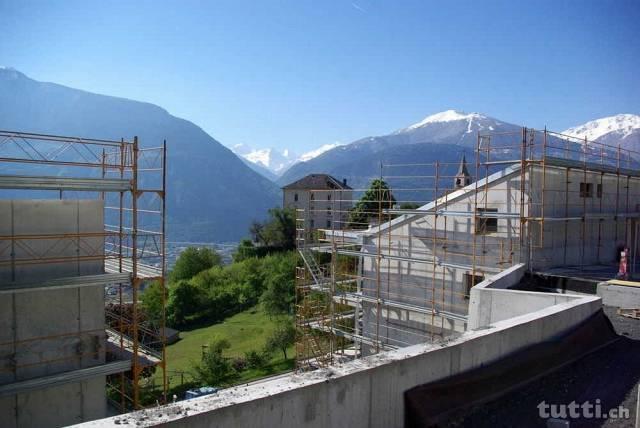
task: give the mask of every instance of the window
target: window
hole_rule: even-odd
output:
[[[580,197],[583,198],[589,198],[593,197],[593,184],[591,183],[587,183],[581,182],[580,185]]]
[[[327,220],[326,225],[327,228],[331,228],[331,220]]]
[[[310,228],[314,228],[315,227],[315,223],[314,219],[311,219],[310,222]]]
[[[296,192],[294,195],[294,201],[297,202],[298,200],[298,195]]]
[[[598,183],[596,188],[597,198],[602,198],[602,193],[603,187],[602,183]]]
[[[329,194],[328,193],[327,200],[330,201],[331,201],[331,196],[333,195]]]
[[[315,194],[313,193],[311,193],[311,197],[310,198],[312,201],[315,200]]]
[[[498,219],[494,217],[477,217],[476,222],[475,234],[494,233],[498,231]],[[485,213],[496,213],[499,211],[494,208],[478,208],[477,213],[481,215]]]
[[[478,284],[484,280],[484,276],[482,275],[475,275],[468,273],[464,273],[463,276],[463,281],[465,288],[465,299],[469,299],[470,292],[472,287]]]

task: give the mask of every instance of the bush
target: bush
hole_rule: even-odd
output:
[[[189,247],[181,253],[176,262],[172,271],[170,272],[169,277],[172,282],[191,278],[200,272],[213,267],[222,265],[222,257],[216,252],[208,248],[201,248]]]
[[[280,252],[261,258],[250,258],[225,266],[215,266],[200,272],[190,279],[178,281],[172,284],[169,290],[169,300],[167,310],[167,321],[170,326],[180,327],[201,322],[218,321],[262,302],[266,312],[271,315],[288,314],[292,313],[295,299],[295,268],[298,255],[294,252]],[[149,294],[148,305],[153,308],[153,297],[157,297],[155,291]]]
[[[252,369],[260,369],[266,366],[270,359],[270,355],[268,351],[260,351],[252,350],[245,353],[245,357],[248,367]]]
[[[201,363],[194,366],[194,378],[202,385],[213,386],[217,386],[231,381],[237,374],[232,365],[229,359],[223,356],[223,351],[231,347],[228,340],[224,339],[218,339],[209,343],[208,347],[203,354]]]
[[[248,363],[246,358],[241,357],[237,357],[233,359],[232,364],[231,364],[233,369],[237,372],[243,371],[244,370],[248,367]]]

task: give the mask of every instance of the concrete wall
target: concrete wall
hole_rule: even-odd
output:
[[[634,286],[627,286],[611,284],[604,282],[597,285],[597,295],[601,297],[605,305],[623,308],[640,308],[640,287]]]
[[[225,427],[238,426],[265,427],[283,426],[310,427],[346,426],[353,427],[402,427],[404,420],[403,393],[410,388],[482,366],[530,345],[549,339],[574,327],[601,308],[600,298],[586,296],[576,300],[542,309],[528,314],[494,323],[492,328],[468,332],[444,346],[423,344],[383,353],[333,367],[247,386],[241,386],[221,391],[217,395],[185,401],[159,408],[87,423],[83,427],[121,426],[125,424],[140,426],[153,426],[161,424],[170,427]],[[519,294],[509,295],[516,299]]]
[[[105,340],[104,291],[102,286],[12,291],[2,290],[3,284],[14,282],[38,282],[56,278],[103,274],[104,237],[82,237],[18,240],[8,243],[14,251],[0,254],[0,326],[0,385],[103,364],[105,360]],[[0,425],[28,427],[60,426],[106,415],[105,381],[103,376],[91,380],[0,398],[1,414],[8,416]],[[35,235],[97,233],[103,232],[103,202],[99,200],[0,200],[0,235]],[[57,259],[55,263],[31,264],[24,262],[31,257],[43,257]],[[82,260],[84,256],[94,257],[98,260]]]
[[[105,417],[107,410],[105,391],[106,386],[104,376],[79,382],[75,382],[21,394],[10,397],[0,398],[0,414],[3,418],[0,426],[8,428],[37,427],[60,427]]]
[[[103,272],[104,237],[98,237],[34,239],[8,240],[0,240],[0,248],[10,248],[12,251],[0,251],[0,283],[34,281],[72,276],[97,274]],[[103,208],[103,201],[99,200],[0,200],[0,236],[70,234],[104,231]],[[28,259],[47,259],[53,262],[47,263],[29,263]],[[96,260],[86,260],[89,256]]]
[[[543,293],[507,289],[518,284],[523,277],[526,269],[526,264],[518,264],[480,283],[471,290],[469,309],[468,328],[472,330],[483,328],[500,321],[522,315],[551,306],[572,301],[583,297],[579,295]]]

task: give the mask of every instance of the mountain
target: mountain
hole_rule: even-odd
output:
[[[622,148],[640,152],[640,116],[633,114],[619,114],[614,116],[597,119],[575,127],[570,128],[564,131],[563,134],[582,139],[587,138],[587,140],[594,141],[616,147],[619,143]]]
[[[338,142],[333,144],[326,144],[316,149],[303,154],[299,156],[290,150],[286,149],[279,151],[273,148],[259,149],[255,149],[243,144],[236,145],[232,147],[233,152],[245,160],[249,166],[266,177],[274,181],[288,170],[293,165],[299,162],[305,162],[314,158],[329,150],[339,146]]]
[[[0,68],[0,129],[50,134],[81,136],[94,138],[113,139],[139,137],[141,146],[156,147],[166,139],[168,147],[167,170],[167,229],[169,240],[236,241],[245,236],[252,220],[264,217],[268,209],[281,203],[280,190],[271,182],[252,170],[228,149],[191,122],[171,115],[165,110],[153,104],[91,93],[51,83],[38,82],[13,69]]]
[[[305,153],[298,158],[298,162],[305,162],[315,158],[328,151],[342,145],[339,143],[333,143],[331,144],[325,144],[316,149]]]
[[[260,163],[256,163],[252,162],[236,153],[236,154],[241,161],[251,169],[269,180],[275,183],[279,177],[273,172],[265,167]]]
[[[241,157],[250,163],[262,167],[257,171],[261,171],[265,169],[273,175],[277,177],[287,170],[291,165],[297,161],[297,156],[288,150],[287,149],[280,151],[273,148],[255,149],[244,144],[237,144],[232,147],[232,151],[237,155]]]
[[[380,162],[393,163],[429,163],[437,160],[454,164],[458,162],[464,152],[471,154],[475,150],[478,131],[519,132],[521,128],[478,113],[466,113],[453,110],[449,110],[426,117],[419,122],[386,135],[360,139],[350,144],[333,148],[306,162],[302,162],[293,166],[278,180],[278,184],[285,185],[311,173],[328,173],[340,179],[346,177],[353,187],[362,188],[367,186],[372,177],[380,176]]]

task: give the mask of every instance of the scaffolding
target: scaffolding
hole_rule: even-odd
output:
[[[301,262],[296,272],[297,369],[309,370],[349,359],[419,343],[434,342],[461,334],[466,328],[470,289],[480,282],[518,263],[525,263],[530,273],[563,273],[614,276],[618,268],[613,256],[623,247],[631,249],[631,266],[635,269],[640,217],[640,153],[547,131],[524,128],[515,133],[478,133],[473,162],[469,167],[465,162],[381,163],[379,175],[362,179],[358,189],[313,189],[296,210],[298,250]]]
[[[141,148],[137,136],[130,141],[82,138],[9,131],[0,131],[0,186],[4,199],[49,199],[72,200],[92,199],[102,201],[104,224],[101,232],[55,233],[25,233],[0,236],[0,268],[11,269],[22,266],[43,271],[67,263],[97,263],[102,273],[61,277],[47,275],[43,278],[37,277],[31,282],[17,281],[13,278],[0,284],[0,292],[10,293],[92,286],[104,286],[105,327],[97,330],[72,332],[69,336],[77,339],[90,335],[98,335],[105,343],[92,350],[78,350],[73,358],[83,359],[88,353],[99,353],[105,364],[65,373],[58,373],[18,385],[0,387],[15,392],[77,380],[80,372],[84,370],[83,376],[107,375],[107,396],[112,405],[122,412],[142,408],[141,390],[145,375],[158,367],[162,372],[162,394],[152,400],[166,402],[167,385],[165,343],[165,310],[167,295],[165,284],[165,233],[166,141],[157,147]],[[162,297],[161,314],[152,320],[141,310],[140,297],[142,289],[152,282],[158,282]],[[59,340],[54,336],[29,338],[35,341]],[[46,367],[52,361],[42,360],[30,364]],[[15,350],[18,343],[1,343]],[[1,370],[15,371],[20,368],[15,365]],[[78,249],[75,253],[67,251],[72,247]]]

